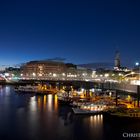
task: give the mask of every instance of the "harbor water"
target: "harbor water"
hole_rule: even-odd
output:
[[[124,133],[140,133],[140,121],[134,122],[120,123],[119,120],[114,120],[104,119],[105,115],[94,115],[90,116],[82,115],[74,115],[72,111],[71,107],[59,104],[58,100],[56,95],[39,95],[16,93],[13,86],[0,86],[0,140],[111,140],[115,140],[125,139],[123,136]]]

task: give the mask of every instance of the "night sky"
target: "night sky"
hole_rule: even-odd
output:
[[[32,60],[36,60],[59,57],[66,58],[67,62],[72,62],[76,64],[80,64],[94,62],[113,62],[115,51],[118,50],[120,51],[122,62],[125,65],[131,65],[140,59],[140,1],[138,0],[69,0],[23,0],[16,0],[18,1],[10,0],[0,0],[0,65],[8,65],[16,64]]]

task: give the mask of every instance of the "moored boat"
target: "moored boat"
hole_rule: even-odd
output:
[[[96,104],[92,104],[94,103],[90,104],[86,104],[76,108],[72,108],[73,112],[76,114],[100,114],[106,111],[107,107],[106,105]]]
[[[21,92],[32,93],[37,92],[38,88],[37,86],[25,85],[27,86],[20,86],[15,88],[16,93],[17,92]]]
[[[137,108],[131,109],[118,110],[115,112],[109,114],[113,117],[114,115],[114,117],[123,118],[127,118],[140,119],[140,109]]]
[[[63,104],[67,104],[68,105],[73,102],[72,97],[67,94],[69,93],[63,92],[58,92],[57,95],[59,103]]]
[[[104,116],[104,119],[112,122],[113,123],[119,123],[117,122],[121,123],[119,122],[123,123],[127,123],[130,122],[128,123],[136,121],[140,121],[140,109],[138,108],[129,109],[125,108],[116,108],[114,111],[106,113]]]
[[[27,86],[21,86],[15,87],[15,89],[14,90],[18,93],[33,93],[41,95],[42,94],[56,94],[56,90],[51,89],[47,89],[43,90],[38,87],[40,86],[25,85]]]

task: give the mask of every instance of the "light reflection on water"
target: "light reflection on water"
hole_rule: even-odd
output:
[[[95,138],[99,137],[102,137],[103,133],[102,135],[103,129],[103,115],[102,114],[98,115],[90,116],[90,130],[92,137],[97,137]],[[92,130],[94,130],[94,134],[93,131]]]
[[[43,101],[44,111],[46,108],[45,109],[47,102],[47,97],[48,96],[44,95]]]
[[[50,94],[49,93],[47,103],[48,107],[48,111],[51,112],[52,111],[53,101],[53,96]]]
[[[58,109],[58,99],[56,94],[54,97],[54,110],[57,111]]]
[[[139,123],[131,125],[130,124],[126,126],[118,123],[114,125],[109,122],[104,121],[104,115],[84,116],[74,115],[70,107],[58,104],[58,100],[56,95],[48,95],[34,96],[30,94],[18,94],[14,92],[13,87],[9,86],[2,86],[0,89],[0,103],[0,140],[12,140],[10,139],[19,140],[95,140],[99,140],[104,138],[109,139],[109,137],[115,137],[114,140],[119,138],[116,136],[121,135],[120,131],[121,132],[125,130],[127,131],[136,130],[140,130]]]
[[[36,97],[34,96],[30,98],[30,104],[29,102],[30,106],[30,110],[32,111],[36,111],[37,110],[37,106]]]

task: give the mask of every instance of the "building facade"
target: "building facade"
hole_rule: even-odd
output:
[[[45,61],[31,61],[27,63],[21,67],[21,78],[23,79],[27,79],[50,80],[82,80],[84,78],[90,77],[92,75],[92,71],[88,69],[80,69],[76,67],[78,66],[68,63],[70,64],[66,64],[62,62],[52,61],[47,60]]]
[[[64,72],[66,69],[66,68],[65,64],[61,62],[49,61],[31,61],[27,63],[23,66],[22,65],[21,72],[21,76],[26,78],[41,79],[48,77],[55,77],[60,74]]]

